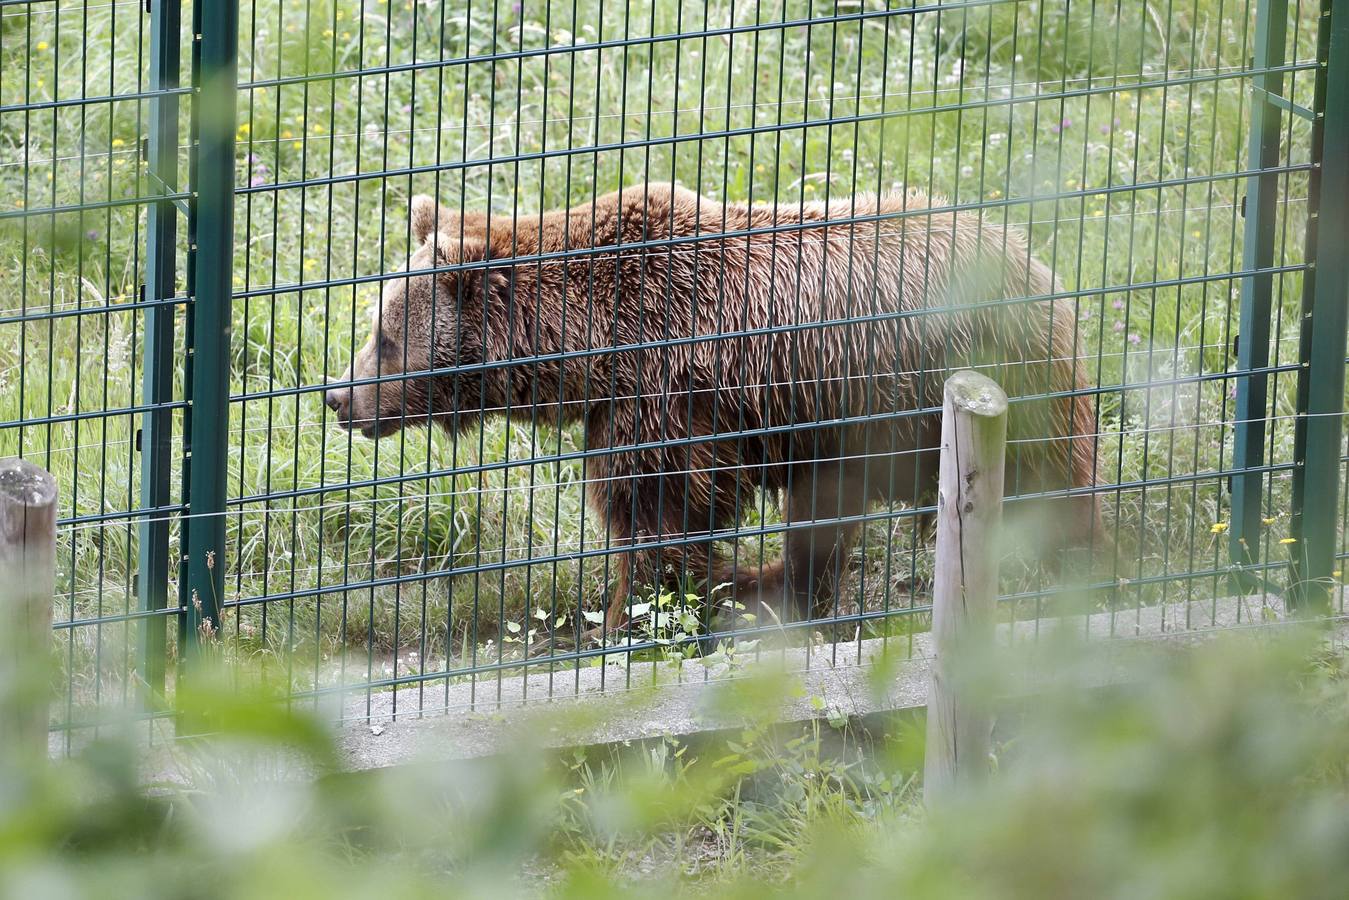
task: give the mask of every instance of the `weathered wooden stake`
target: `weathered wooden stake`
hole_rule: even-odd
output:
[[[52,606],[54,592],[57,491],[55,480],[48,472],[23,459],[0,459],[0,759],[11,761],[21,757],[45,756],[47,751],[49,676]]]
[[[934,654],[928,703],[924,790],[929,805],[953,788],[977,779],[987,772],[993,716],[986,689],[960,667],[987,661],[993,649],[994,608],[998,577],[998,532],[1001,520],[1006,438],[1007,397],[993,380],[970,370],[955,372],[944,384],[932,633]]]

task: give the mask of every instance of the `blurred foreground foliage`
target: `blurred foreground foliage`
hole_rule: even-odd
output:
[[[1081,651],[1056,671],[1070,673],[1002,717],[994,777],[935,812],[924,811],[914,773],[921,769],[922,722],[912,717],[875,722],[773,726],[774,695],[792,689],[787,678],[752,679],[719,690],[715,701],[738,713],[744,727],[693,742],[669,738],[613,750],[542,751],[523,739],[510,754],[489,760],[418,765],[363,774],[339,774],[334,740],[320,722],[228,692],[188,693],[182,701],[210,714],[215,737],[171,747],[183,783],[146,785],[141,748],[107,736],[60,764],[7,764],[0,774],[0,893],[7,897],[503,897],[924,897],[955,898],[1162,897],[1339,898],[1349,893],[1349,713],[1345,654],[1315,634],[1275,640],[1232,639],[1152,657],[1120,686],[1086,691],[1077,676],[1096,661]]]

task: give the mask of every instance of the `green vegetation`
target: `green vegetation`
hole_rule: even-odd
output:
[[[1252,53],[1254,5],[1221,0],[1135,4],[1016,2],[879,17],[880,2],[654,3],[637,8],[598,3],[261,2],[243,5],[238,133],[234,328],[231,493],[245,499],[228,517],[227,602],[316,590],[301,599],[231,607],[220,634],[242,656],[281,659],[292,686],[421,672],[518,655],[536,622],[572,624],[598,607],[606,577],[604,558],[529,565],[446,578],[435,573],[604,547],[605,537],[582,507],[580,465],[548,463],[449,476],[451,468],[582,450],[577,432],[496,422],[462,440],[414,430],[377,445],[338,432],[312,387],[341,371],[364,332],[379,284],[301,287],[393,271],[407,257],[407,198],[418,192],[508,215],[578,203],[623,184],[675,179],[716,199],[806,201],[911,184],[1027,228],[1036,254],[1054,267],[1066,291],[1079,292],[1086,365],[1102,385],[1149,385],[1100,394],[1101,472],[1110,483],[1164,482],[1106,497],[1119,545],[1101,536],[1090,579],[1121,586],[1105,598],[1119,606],[1209,597],[1227,590],[1224,577],[1170,580],[1169,576],[1225,568],[1223,491],[1218,479],[1184,479],[1231,465],[1229,381],[1196,379],[1231,367],[1238,284],[1215,276],[1242,268],[1240,203],[1246,167],[1247,79],[1229,77]],[[8,112],[0,118],[0,242],[0,454],[24,453],[58,474],[66,515],[89,516],[138,506],[137,416],[122,414],[15,427],[14,422],[134,407],[140,401],[141,313],[114,308],[137,299],[145,218],[140,206],[111,206],[54,216],[16,217],[22,211],[150,195],[138,154],[148,104],[121,102]],[[109,4],[67,11],[58,3],[0,9],[0,105],[126,93],[145,83],[149,27],[137,4]],[[134,606],[135,528],[114,520],[63,531],[59,619],[123,612]],[[907,608],[930,573],[930,548],[906,517],[871,523],[859,552],[847,609]],[[62,654],[77,702],[126,694],[133,629],[115,624],[64,631]],[[1304,174],[1284,178],[1276,262],[1301,260]],[[1295,362],[1300,277],[1277,277],[1278,316],[1270,362]],[[1290,459],[1293,378],[1274,375],[1269,459]],[[1271,478],[1265,559],[1284,555],[1287,479]],[[1316,4],[1303,4],[1291,31],[1300,61],[1314,53]],[[1008,564],[1008,591],[1044,588],[1044,573]],[[1308,135],[1297,121],[1285,140],[1292,164],[1305,160]],[[342,584],[419,573],[421,580],[344,592]],[[811,17],[844,17],[832,24],[756,29],[754,24]],[[716,35],[651,43],[627,39],[707,29]],[[1311,74],[1291,77],[1294,100],[1310,104]],[[108,303],[115,311],[75,317],[49,315]],[[400,482],[343,490],[342,484],[401,475]],[[754,497],[750,526],[776,514]],[[377,75],[293,80],[366,68]],[[540,52],[601,41],[606,49]],[[427,64],[440,58],[479,60],[446,67]]]
[[[1000,722],[995,776],[930,813],[923,809],[914,774],[921,764],[922,720],[898,719],[864,730],[856,724],[772,727],[775,700],[790,684],[749,681],[720,698],[743,712],[743,729],[716,741],[660,740],[624,749],[545,753],[525,741],[504,758],[311,779],[288,777],[282,759],[326,770],[335,764],[334,748],[319,725],[276,704],[242,701],[234,691],[183,694],[185,707],[211,715],[216,738],[169,748],[187,782],[141,787],[136,746],[109,736],[56,767],[0,766],[0,896],[261,898],[426,897],[801,897],[1042,898],[1341,897],[1349,874],[1348,727],[1344,657],[1305,635],[1282,640],[1230,640],[1150,660],[1116,688],[1087,693],[1071,678]],[[1087,675],[1099,654],[1063,657],[1064,670]]]

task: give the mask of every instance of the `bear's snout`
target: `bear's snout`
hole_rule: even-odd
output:
[[[401,424],[400,419],[381,415],[376,411],[370,412],[365,409],[370,397],[357,398],[357,388],[350,385],[346,385],[328,389],[324,395],[325,405],[334,412],[335,423],[345,431],[359,430],[361,434],[370,439],[380,439],[398,430]],[[349,371],[342,376],[341,381],[350,381],[354,376]]]
[[[349,414],[350,408],[351,388],[330,388],[325,394],[325,404],[337,415],[339,424],[345,426],[349,424],[350,415]]]

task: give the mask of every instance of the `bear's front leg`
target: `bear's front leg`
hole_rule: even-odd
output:
[[[586,636],[597,639],[605,631],[616,631],[626,623],[628,603],[634,584],[640,582],[639,572],[648,567],[643,565],[645,558],[652,551],[631,549],[635,543],[640,543],[643,539],[636,536],[633,520],[630,514],[631,498],[626,486],[605,478],[588,480],[587,491],[588,504],[602,523],[606,546],[604,562],[607,599],[604,625],[593,629]]]
[[[632,581],[632,564],[631,553],[619,552],[612,557],[614,568],[614,575],[612,587],[609,592],[608,606],[604,626],[607,631],[616,631],[624,625],[627,619],[627,609]]]

